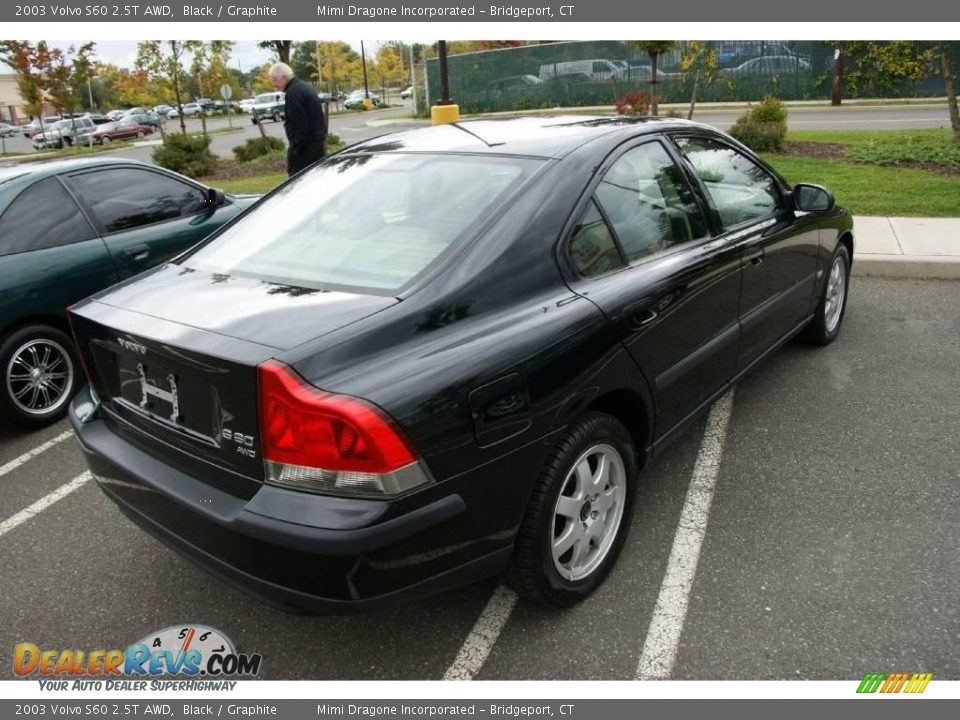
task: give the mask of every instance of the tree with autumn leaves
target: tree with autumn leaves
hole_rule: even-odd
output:
[[[77,46],[71,45],[65,50],[49,46],[47,42],[41,41],[35,43],[9,40],[0,42],[0,59],[14,70],[19,95],[23,98],[27,112],[39,119],[41,132],[45,105],[51,105],[60,113],[72,113],[82,105],[82,95],[92,74],[95,43],[90,42]]]

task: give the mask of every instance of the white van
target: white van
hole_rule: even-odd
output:
[[[626,78],[626,69],[621,65],[607,59],[590,59],[586,60],[565,61],[540,65],[539,76],[541,80],[545,81],[557,78],[577,79],[594,82],[605,81],[613,78],[622,79]]]

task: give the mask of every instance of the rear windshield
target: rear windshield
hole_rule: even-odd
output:
[[[320,289],[345,289],[391,295],[409,285],[466,236],[477,223],[491,214],[543,161],[526,158],[483,156],[386,153],[335,157],[287,184],[215,239],[184,260],[185,266],[215,273],[240,274],[274,282]]]
[[[276,98],[276,94],[264,94],[256,96],[255,101],[259,103],[264,103],[273,102]]]

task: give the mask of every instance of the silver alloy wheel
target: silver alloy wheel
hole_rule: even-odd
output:
[[[623,459],[615,448],[606,444],[598,444],[587,449],[576,461],[565,479],[555,506],[550,542],[554,567],[564,579],[575,582],[587,577],[597,569],[609,552],[617,535],[623,515],[626,497],[626,474]]]
[[[17,408],[30,415],[44,415],[54,412],[69,400],[69,391],[73,382],[74,368],[68,352],[57,342],[49,339],[37,338],[26,342],[14,352],[6,368],[5,377],[7,392]]]
[[[847,276],[845,259],[842,255],[838,255],[833,262],[827,282],[824,312],[824,320],[826,332],[832,334],[836,329],[839,323],[846,293]]]

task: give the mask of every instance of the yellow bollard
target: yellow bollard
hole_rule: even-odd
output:
[[[365,110],[373,110],[373,104],[372,100],[368,97],[364,97],[362,103]]]
[[[455,123],[459,121],[460,117],[459,110],[459,106],[455,104],[448,104],[446,105],[435,105],[431,107],[431,119],[433,125]]]

